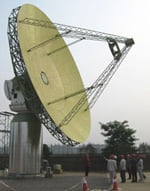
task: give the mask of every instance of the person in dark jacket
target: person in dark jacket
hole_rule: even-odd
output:
[[[137,182],[137,158],[136,154],[132,154],[131,163],[131,174],[132,182]]]
[[[126,159],[127,169],[128,175],[128,179],[131,179],[131,156],[132,155],[128,154]]]
[[[88,176],[89,172],[90,164],[90,158],[88,153],[87,152],[84,156],[83,161],[84,159],[84,164],[85,176]]]

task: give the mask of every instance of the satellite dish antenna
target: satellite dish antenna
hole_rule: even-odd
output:
[[[72,119],[64,125],[60,125],[61,122],[83,95],[87,95],[80,75],[76,65],[67,46],[62,37],[54,25],[44,13],[34,6],[29,4],[25,4],[12,13],[16,15],[16,22],[12,21],[10,16],[9,23],[9,39],[10,47],[14,45],[14,38],[16,39],[15,46],[15,52],[10,48],[12,59],[14,70],[18,84],[30,110],[40,119],[41,123],[45,125],[52,135],[60,141],[65,144],[75,145],[86,140],[90,131],[90,111],[84,109],[88,107],[88,103],[87,98],[84,105]],[[46,28],[29,25],[22,23],[21,21],[27,18],[31,18],[34,20],[43,20],[51,25],[51,28]],[[63,48],[61,47],[66,47],[61,50],[54,53],[54,51]],[[54,101],[60,98],[64,98],[62,100],[54,102]],[[14,31],[12,31],[12,23],[15,27]],[[83,90],[80,93],[76,94],[79,90]],[[75,96],[71,95],[75,93]]]
[[[33,145],[34,136],[33,132],[37,134],[36,146],[41,144],[39,122],[43,124],[54,137],[64,144],[72,145],[73,146],[85,141],[89,135],[90,129],[90,113],[89,109],[94,105],[101,94],[127,54],[134,43],[133,39],[81,28],[54,23],[40,10],[36,7],[30,4],[26,4],[13,10],[9,18],[8,25],[8,35],[11,55],[15,76],[14,80],[6,81],[5,84],[5,93],[8,99],[11,100],[10,108],[14,111],[20,112],[14,120],[14,126],[18,123],[23,119],[29,123],[26,126],[26,138],[25,142],[30,143],[33,149]],[[106,41],[107,42],[113,57],[111,62],[90,87],[84,89],[84,87],[80,74],[68,48],[69,46],[83,40]],[[14,127],[14,135],[13,139],[15,139],[24,128],[19,129],[20,124],[16,126],[19,130]],[[63,37],[75,38],[76,40],[67,45],[63,39]],[[17,158],[12,156],[11,164],[13,170],[18,167],[15,163]],[[36,154],[40,153],[40,145],[36,150],[34,146],[35,153],[32,162],[37,159]],[[39,170],[40,164],[38,159],[37,164],[38,168],[33,170],[35,173]],[[21,161],[22,155],[18,151],[16,157],[19,153]],[[39,128],[34,127],[34,124],[36,123]],[[12,143],[12,147],[16,147],[16,144]],[[21,170],[24,164],[20,164],[20,168]],[[28,136],[28,131],[30,131],[30,139]],[[119,44],[124,46],[120,48]],[[28,117],[32,114],[32,118]],[[25,126],[22,122],[21,126]],[[10,150],[18,150],[13,148]],[[31,149],[30,148],[30,153],[32,156]],[[28,154],[26,151],[26,157]]]

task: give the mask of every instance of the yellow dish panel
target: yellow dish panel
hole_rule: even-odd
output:
[[[48,103],[71,94],[80,90],[84,89],[84,86],[78,70],[69,50],[67,47],[56,52],[50,55],[47,54],[62,47],[66,46],[66,44],[62,38],[55,38],[59,33],[50,20],[44,13],[34,6],[29,4],[26,4],[21,7],[19,11],[17,20],[18,30],[18,37],[23,58],[25,63],[26,69],[29,75],[31,81],[41,102],[49,114],[55,122],[58,125],[70,111],[72,108],[79,100],[83,94],[79,94],[70,98],[48,105]],[[78,142],[84,142],[87,138],[89,134],[90,130],[90,114],[89,110],[84,111],[88,105],[88,101],[85,104],[72,119],[68,124],[61,127],[61,130],[71,139]],[[20,23],[19,21],[24,19],[29,18],[41,20],[50,22],[53,28],[49,28]],[[53,39],[43,45],[29,51],[31,48],[36,46],[50,39]]]

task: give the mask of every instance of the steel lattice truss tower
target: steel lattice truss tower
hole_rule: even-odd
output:
[[[10,123],[12,118],[14,114],[9,112],[0,112],[0,154],[8,154],[9,152],[9,146],[10,130]]]

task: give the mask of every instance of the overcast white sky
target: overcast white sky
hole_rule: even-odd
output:
[[[150,15],[150,0],[77,0],[8,0],[2,0],[0,8],[0,79],[0,111],[9,111],[9,102],[4,94],[3,85],[5,80],[8,80],[14,77],[9,51],[7,32],[8,17],[13,9],[26,3],[32,4],[36,6],[46,13],[49,18],[55,23],[60,23],[99,31],[133,38],[135,42],[135,44],[132,48],[115,75],[111,80],[91,112],[92,123],[91,124],[91,132],[88,139],[85,143],[92,143],[103,144],[105,139],[101,135],[100,127],[98,122],[106,123],[107,122],[116,120],[121,121],[127,120],[129,123],[129,127],[136,130],[136,135],[139,139],[138,143],[145,142],[150,143],[150,72],[150,58],[149,45],[150,41],[149,37],[150,33],[149,21]],[[90,85],[110,62],[112,58],[109,48],[107,46],[106,42],[96,42],[89,42],[77,44],[70,48],[86,87]],[[44,142],[48,144],[54,143],[58,143],[44,129]]]

